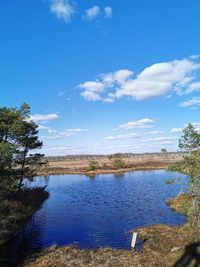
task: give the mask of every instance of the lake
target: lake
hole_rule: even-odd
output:
[[[99,175],[95,177],[89,177],[85,175],[54,175],[47,177],[36,177],[34,185],[42,186],[47,184],[47,189],[50,194],[49,198],[44,202],[40,210],[37,211],[27,223],[10,245],[13,252],[13,257],[25,255],[32,251],[36,251],[47,247],[53,244],[62,245],[68,245],[73,244],[77,245],[81,248],[97,248],[103,246],[107,246],[120,249],[130,249],[131,237],[128,231],[138,227],[153,224],[161,223],[173,225],[177,225],[185,222],[185,217],[181,214],[173,212],[165,203],[166,199],[177,195],[180,191],[180,185],[176,184],[167,185],[164,181],[167,178],[176,177],[180,177],[180,174],[168,172],[163,170],[153,170],[149,171],[135,171],[117,175],[111,174]],[[140,247],[140,241],[137,246]]]

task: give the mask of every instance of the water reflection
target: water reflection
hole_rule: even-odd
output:
[[[97,175],[93,174],[88,174],[85,176],[92,180],[93,179],[95,179]]]
[[[113,174],[114,178],[124,178],[125,177],[125,173],[117,173]]]
[[[29,227],[24,226],[19,232],[18,235],[7,243],[6,247],[4,247],[0,248],[0,253],[2,262],[0,262],[0,266],[9,267],[16,266],[19,262],[24,260],[30,252],[32,253],[39,252],[43,247],[42,241],[43,237],[43,226],[46,220],[45,216],[44,218],[40,217],[40,225],[39,223],[37,228],[34,216],[30,219],[29,223]]]

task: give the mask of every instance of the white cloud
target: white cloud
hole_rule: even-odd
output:
[[[118,129],[124,129],[126,130],[136,128],[151,128],[155,125],[154,124],[155,121],[154,120],[147,118],[143,118],[145,119],[142,119],[134,121],[129,122],[125,124],[119,126]]]
[[[48,122],[59,118],[58,114],[56,113],[53,113],[49,114],[39,114],[31,115],[29,120],[32,120],[36,122]]]
[[[55,130],[47,126],[41,125],[39,125],[38,130],[47,130],[49,134],[56,133],[57,133],[57,130]]]
[[[51,140],[56,140],[65,138],[78,135],[79,134],[83,132],[89,131],[86,129],[82,129],[76,128],[74,129],[68,129],[64,131],[63,131],[58,132],[57,130],[56,134],[47,136],[43,136],[44,139]]]
[[[120,98],[124,96],[130,97],[134,100],[139,100],[147,99],[153,97],[165,95],[174,92],[180,94],[186,91],[190,85],[195,84],[194,79],[196,78],[195,71],[200,68],[200,64],[196,63],[195,59],[187,58],[183,58],[185,59],[154,64],[146,68],[137,75],[135,75],[133,71],[126,69],[118,70],[118,71],[105,74],[101,74],[95,81],[88,81],[77,86],[82,90],[82,96],[87,100],[112,102],[116,99]],[[99,86],[91,87],[91,84]]]
[[[171,133],[181,133],[183,130],[183,128],[172,128],[171,131]]]
[[[171,129],[171,133],[182,133],[184,128],[188,126],[188,124],[184,124],[183,127],[177,128],[173,128]],[[191,122],[191,123],[195,128],[197,131],[200,131],[200,122]]]
[[[157,145],[165,145],[166,146],[166,145],[173,145],[175,143],[170,141],[163,141],[163,142],[159,142]],[[155,144],[156,145],[156,144]]]
[[[200,106],[200,97],[193,97],[193,98],[184,102],[180,103],[180,106],[183,107],[187,107]]]
[[[45,154],[50,156],[54,156],[69,155],[73,154],[75,155],[81,153],[82,147],[79,147],[74,145],[68,144],[64,144],[66,145],[59,145],[47,146],[45,149]]]
[[[188,94],[196,91],[200,91],[200,82],[193,82],[195,83],[191,83],[185,93]]]
[[[101,98],[99,94],[104,90],[104,84],[100,82],[96,81],[90,81],[79,85],[79,87],[83,89],[84,91],[80,94],[86,99],[92,101],[101,100]]]
[[[106,137],[106,140],[124,140],[134,138],[139,138],[140,136],[135,133],[131,133],[129,134],[121,134],[114,136],[110,136]]]
[[[162,134],[164,132],[162,131],[150,131],[149,134],[153,135]]]
[[[100,9],[99,6],[94,6],[90,8],[86,10],[85,9],[85,13],[83,17],[83,18],[89,21],[91,21],[95,19],[99,14],[100,13]]]
[[[72,16],[75,12],[75,7],[76,5],[74,1],[68,0],[51,0],[50,5],[50,11],[59,19],[61,19],[65,21],[66,22],[70,22]]]
[[[75,150],[80,148],[72,145],[64,145],[62,146],[52,146],[48,149],[51,150],[55,150],[57,151],[60,150],[58,151],[63,150]]]
[[[111,18],[113,15],[112,7],[108,6],[104,7],[105,16],[108,18]]]
[[[150,138],[146,140],[152,142],[157,142],[161,141],[164,142],[172,140],[176,140],[179,138],[177,137],[172,136],[168,137],[160,137]]]

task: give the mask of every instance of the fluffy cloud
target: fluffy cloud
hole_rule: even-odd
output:
[[[83,89],[85,90],[82,93],[82,95],[85,99],[93,101],[100,100],[101,100],[101,98],[99,94],[104,90],[104,86],[101,82],[95,81],[91,81],[78,85]]]
[[[72,16],[75,12],[75,6],[76,6],[74,1],[66,0],[51,0],[50,5],[50,11],[59,19],[61,19],[65,21],[66,22],[70,22]]]
[[[180,104],[181,107],[189,107],[200,106],[200,97],[193,97],[192,99],[185,101],[181,103]]]
[[[39,125],[38,130],[44,130],[48,131],[49,134],[56,133],[57,133],[57,130],[55,130],[47,126],[41,125]]]
[[[185,93],[188,94],[196,91],[200,91],[200,82],[193,82],[195,83],[191,83]]]
[[[181,133],[183,130],[183,128],[172,128],[171,131],[171,133]]]
[[[111,7],[109,6],[105,6],[107,7],[104,7],[105,16],[108,18],[111,18],[113,16],[113,12]]]
[[[44,139],[51,140],[56,140],[65,138],[78,135],[79,134],[83,132],[85,132],[88,130],[86,129],[82,129],[77,128],[73,129],[68,129],[64,131],[63,131],[58,132],[57,130],[56,134],[47,136],[43,136]]]
[[[197,81],[194,84],[195,75],[195,71],[200,68],[200,64],[195,61],[197,60],[190,57],[179,60],[154,64],[146,68],[138,74],[136,76],[133,71],[125,69],[120,70],[106,74],[99,75],[99,76],[96,80],[83,83],[78,86],[82,91],[81,95],[87,100],[112,102],[116,99],[126,96],[138,101],[149,98],[159,96],[166,95],[167,93],[174,92],[180,94],[184,92],[191,86],[195,84],[196,88],[198,85]]]
[[[64,145],[62,146],[53,146],[49,147],[49,150],[54,150],[58,151],[63,150],[61,151],[66,150],[76,150],[80,148],[72,145]]]
[[[32,115],[30,116],[30,120],[32,120],[36,122],[48,122],[56,119],[59,118],[58,114],[56,113],[53,113],[49,114],[38,114]]]
[[[184,128],[188,126],[188,124],[184,124],[183,127],[177,128],[173,128],[171,129],[171,133],[182,133]],[[200,122],[191,122],[191,123],[195,128],[197,131],[200,131]]]
[[[94,6],[90,8],[86,10],[85,9],[85,13],[83,17],[83,18],[89,21],[91,21],[96,18],[99,14],[100,13],[100,9],[99,6]]]
[[[62,145],[50,146],[46,147],[45,152],[46,155],[53,156],[59,156],[63,155],[76,154],[74,155],[81,153],[82,149],[82,147],[75,146],[70,144],[65,144],[67,145]]]
[[[57,18],[62,20],[67,23],[71,21],[72,16],[74,15],[78,4],[77,3],[75,0],[43,0],[44,2],[48,2],[49,4],[49,8],[50,12],[56,16]],[[112,18],[113,14],[113,11],[111,6],[105,6],[101,11],[101,8],[99,6],[95,5],[85,10],[83,16],[82,14],[82,18],[88,21],[92,21],[101,15],[104,15],[105,18]]]
[[[131,133],[129,134],[121,134],[114,136],[110,136],[106,137],[106,140],[125,140],[133,138],[139,138],[140,136],[135,133]]]
[[[143,118],[145,119],[142,119],[134,121],[129,122],[125,124],[119,126],[118,129],[123,129],[127,130],[135,128],[152,128],[154,125],[155,120],[154,122],[154,120],[147,118]]]
[[[147,141],[154,142],[161,142],[159,141],[163,142],[167,142],[171,140],[177,140],[178,138],[179,137],[170,136],[168,137],[159,137],[151,138],[147,139]]]

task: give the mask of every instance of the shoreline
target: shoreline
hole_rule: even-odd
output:
[[[38,169],[37,175],[45,175],[68,174],[79,174],[88,175],[109,174],[122,173],[131,171],[140,170],[166,169],[170,165],[181,160],[184,155],[183,153],[169,153],[159,153],[137,154],[128,154],[102,155],[83,155],[70,156],[45,157],[46,163],[39,171]]]
[[[0,222],[0,266],[14,266],[13,258],[9,258],[9,248],[8,250],[9,245],[23,226],[42,205],[47,198],[49,197],[49,193],[42,188],[38,188],[28,189],[22,190],[18,193],[12,195],[0,197],[0,211],[1,215]]]
[[[37,172],[37,176],[59,175],[72,174],[93,176],[97,175],[106,174],[119,174],[134,171],[139,171],[158,170],[164,170],[168,168],[168,164],[164,165],[149,165],[141,166],[143,165],[138,166],[123,168],[115,169],[109,168],[111,169],[99,169],[91,171],[88,171],[84,169],[77,169],[73,170],[62,168],[48,168]]]

